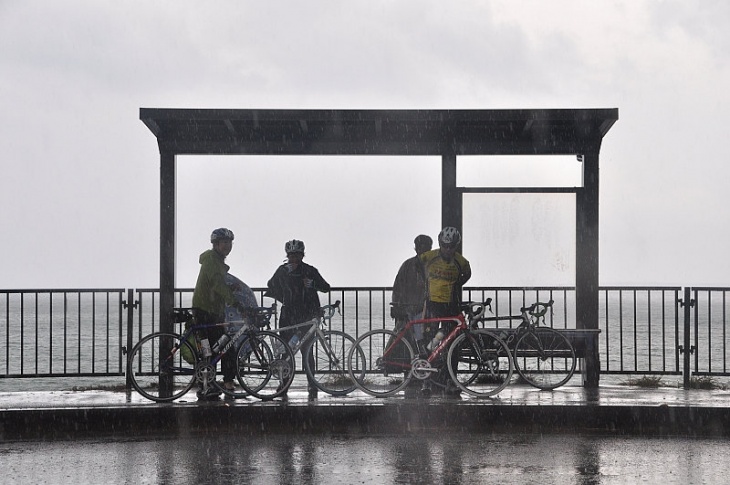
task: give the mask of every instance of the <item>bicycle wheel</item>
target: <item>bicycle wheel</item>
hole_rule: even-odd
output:
[[[563,385],[573,376],[576,366],[576,357],[572,344],[563,334],[549,327],[536,327],[521,336],[515,345],[514,352],[515,365],[520,376],[531,385],[543,390],[551,390]]]
[[[411,365],[414,355],[412,347],[405,338],[398,340],[395,331],[383,330],[373,330],[362,335],[350,350],[348,357],[348,370],[357,387],[363,391],[375,397],[385,397],[395,394],[406,386],[411,378]]]
[[[190,364],[183,359],[181,350],[184,346],[189,353],[197,361],[197,351],[178,334],[158,332],[146,336],[134,346],[128,357],[127,374],[133,386],[142,396],[153,401],[160,402],[172,401],[182,396],[192,388],[196,380],[194,364]]]
[[[276,334],[268,331],[263,331],[248,335],[242,343],[237,356],[237,379],[242,388],[251,395],[263,400],[273,399],[286,393],[294,378],[295,368],[294,354],[288,344]]]
[[[355,339],[342,331],[324,331],[324,339],[315,333],[315,337],[303,352],[303,361],[306,374],[314,385],[324,392],[334,396],[341,396],[352,392],[357,386],[347,370],[347,357],[350,350],[355,345]],[[361,369],[360,373],[364,375],[364,355],[360,348],[354,356],[356,360],[356,367]]]
[[[230,390],[225,388],[225,385],[217,378],[212,385],[220,392],[233,399],[242,399],[250,395],[241,378],[241,374],[246,372],[249,364],[247,362],[248,356],[245,351],[241,352],[244,347],[247,347],[250,351],[250,345],[247,341],[247,337],[243,336],[238,340],[243,343],[234,346],[228,349],[227,353],[235,354],[234,356],[236,360],[236,373],[235,377],[238,383],[239,387]],[[243,361],[241,357],[245,357]]]
[[[513,370],[512,356],[505,342],[492,332],[485,330],[475,330],[459,336],[450,347],[447,359],[448,369],[452,379],[460,389],[476,397],[488,397],[498,393],[509,384]]]

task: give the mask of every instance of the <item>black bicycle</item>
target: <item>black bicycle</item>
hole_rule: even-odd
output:
[[[509,346],[514,360],[514,366],[524,381],[533,386],[543,390],[551,390],[561,386],[568,382],[575,372],[577,360],[573,345],[562,333],[550,327],[544,325],[546,313],[552,309],[554,300],[547,302],[537,302],[527,307],[521,307],[521,315],[499,316],[491,317],[479,316],[478,322],[513,320],[521,320],[520,325],[509,331],[506,329],[488,328],[493,332],[498,334]]]
[[[278,334],[264,329],[269,327],[271,318],[276,312],[276,304],[271,307],[260,307],[249,309],[249,315],[243,321],[211,324],[198,324],[195,320],[195,308],[176,308],[173,313],[174,323],[185,324],[183,334],[156,332],[141,339],[129,353],[127,371],[133,386],[142,396],[157,402],[168,402],[182,397],[197,383],[204,394],[211,389],[233,398],[241,398],[250,394],[262,400],[273,399],[287,392],[295,373],[295,360],[291,349]],[[241,389],[228,389],[216,379],[216,367],[225,354],[232,351],[236,353],[236,380]],[[205,330],[214,327],[224,327],[227,331],[218,342],[211,343],[205,336]]]

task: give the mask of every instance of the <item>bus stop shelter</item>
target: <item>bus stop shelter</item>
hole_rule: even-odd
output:
[[[618,109],[434,110],[380,110],[174,109],[140,108],[140,118],[157,139],[160,153],[160,327],[164,330],[172,330],[171,313],[174,305],[176,193],[176,155],[350,155],[439,156],[442,164],[441,190],[442,196],[441,225],[462,228],[462,206],[464,193],[574,193],[576,212],[576,273],[575,278],[576,326],[585,329],[599,329],[599,155],[602,139],[618,118]],[[575,155],[583,165],[583,182],[581,187],[458,187],[456,177],[457,157],[466,155]],[[587,387],[598,386],[599,369],[597,360],[585,370]]]

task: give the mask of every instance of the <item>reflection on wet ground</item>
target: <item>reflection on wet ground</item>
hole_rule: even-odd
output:
[[[451,433],[436,435],[380,436],[292,436],[275,435],[256,438],[222,435],[215,437],[181,437],[174,439],[77,440],[62,442],[5,442],[0,445],[0,459],[5,483],[125,483],[174,484],[241,483],[271,484],[414,483],[607,484],[641,483],[664,484],[725,483],[729,472],[726,458],[730,453],[730,441],[719,439],[658,438],[574,435],[476,434]]]
[[[98,391],[0,392],[0,466],[4,483],[94,484],[99,483],[253,483],[260,484],[423,483],[598,484],[653,483],[662,484],[727,483],[730,427],[730,391],[687,391],[677,388],[644,389],[604,384],[597,391],[569,385],[549,393],[512,385],[496,398],[487,400],[433,398],[426,400],[408,400],[400,396],[379,400],[358,393],[338,398],[323,395],[309,402],[304,385],[290,391],[289,401],[261,402],[253,399],[201,404],[187,398],[171,404],[155,404],[133,393]],[[231,422],[239,425],[236,432],[223,431]]]

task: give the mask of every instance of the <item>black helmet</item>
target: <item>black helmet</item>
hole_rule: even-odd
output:
[[[304,241],[293,239],[285,243],[285,251],[287,254],[292,253],[304,253],[305,249]]]
[[[234,235],[232,231],[226,228],[218,228],[213,231],[210,238],[212,244],[220,240],[234,240]]]
[[[304,241],[300,241],[299,239],[292,239],[291,241],[287,241],[284,245],[284,250],[286,254],[293,253],[304,253]]]

